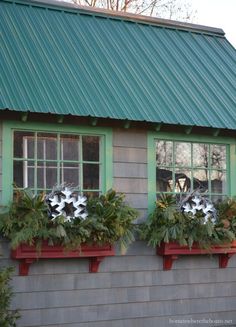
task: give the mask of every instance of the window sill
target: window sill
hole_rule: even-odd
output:
[[[228,260],[236,253],[236,241],[234,241],[230,244],[212,246],[211,249],[201,249],[197,243],[194,244],[190,250],[188,246],[182,246],[176,242],[170,242],[168,243],[162,242],[161,245],[156,248],[156,253],[161,256],[163,256],[163,270],[172,270],[172,265],[174,260],[178,259],[179,255],[188,255],[219,254],[219,268],[226,268],[228,264]]]
[[[11,251],[11,258],[20,260],[19,265],[19,275],[23,276],[27,276],[29,272],[29,268],[31,264],[37,260],[42,259],[54,259],[85,258],[89,258],[89,272],[94,273],[98,272],[99,266],[102,260],[107,256],[114,256],[115,254],[113,246],[108,244],[103,246],[83,244],[79,249],[73,250],[65,250],[62,246],[58,245],[50,246],[47,242],[43,242],[42,246],[40,251],[36,250],[36,246],[30,246],[26,244],[22,244],[15,249]]]

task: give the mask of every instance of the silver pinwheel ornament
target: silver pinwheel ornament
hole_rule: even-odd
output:
[[[214,224],[215,220],[215,215],[216,211],[213,205],[210,201],[206,199],[197,192],[194,192],[194,193],[190,195],[182,202],[181,206],[181,210],[186,213],[190,214],[194,217],[198,213],[203,215],[204,220],[204,224],[208,222],[207,221],[211,220]]]
[[[81,196],[75,193],[73,189],[69,187],[61,186],[52,191],[47,197],[46,201],[49,207],[49,214],[52,220],[53,220],[60,216],[63,216],[65,222],[70,222],[77,218],[84,219],[88,216],[86,211],[87,199],[85,196]]]

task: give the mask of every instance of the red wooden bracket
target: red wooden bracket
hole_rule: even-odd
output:
[[[228,262],[229,260],[233,255],[233,253],[227,253],[225,254],[219,254],[219,268],[226,268],[228,266]]]
[[[19,268],[19,275],[22,276],[27,276],[28,274],[30,265],[36,260],[34,259],[22,259],[21,261],[20,259]]]
[[[174,260],[178,259],[178,256],[176,255],[167,255],[163,256],[163,270],[170,270],[172,269],[172,265]]]
[[[92,257],[91,259],[90,257],[89,267],[89,271],[90,273],[94,273],[98,272],[100,263],[103,261],[104,257]]]

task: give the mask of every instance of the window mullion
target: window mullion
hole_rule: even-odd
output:
[[[79,191],[82,192],[83,192],[83,156],[82,158],[83,150],[83,144],[82,135],[80,135],[79,141],[80,139],[79,152],[79,183],[80,183],[79,187]]]
[[[62,180],[60,180],[60,170],[61,168],[63,173],[63,170],[61,166],[62,160],[61,160],[63,157],[63,153],[62,146],[63,148],[63,143],[60,142],[60,135],[61,134],[57,133],[57,183],[59,186],[62,182]]]
[[[41,141],[43,141],[43,186],[45,190],[46,188],[46,161],[45,163],[46,157],[46,141],[45,139]]]
[[[194,170],[193,165],[193,143],[191,143],[191,166],[190,170],[191,178],[190,191],[192,192],[194,188],[193,181],[193,174]]]
[[[27,160],[24,160],[23,163],[23,186],[24,188],[28,186],[28,151],[27,152],[28,148],[28,138],[23,138],[23,158]]]
[[[101,137],[99,139],[99,187],[100,191],[103,190],[104,192],[104,183],[103,183],[105,180],[105,172],[104,165],[101,159],[105,157],[102,155],[102,151],[105,147],[104,146],[104,139],[105,138]]]
[[[35,132],[34,143],[35,141],[34,154],[34,189],[36,193],[37,191],[37,165],[38,165],[37,161],[37,157],[38,141],[38,134],[39,133]]]
[[[212,198],[211,183],[212,168],[211,159],[211,146],[212,145],[208,144],[208,186],[209,190],[208,192],[210,200]]]
[[[172,192],[170,193],[175,194],[175,174],[176,168],[175,170],[176,166],[175,168],[176,158],[176,142],[172,142],[172,156],[173,160],[172,165],[172,182],[173,180]]]

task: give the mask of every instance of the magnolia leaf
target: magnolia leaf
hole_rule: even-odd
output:
[[[58,225],[56,228],[56,235],[59,237],[66,237],[67,235],[65,228],[61,225]]]

